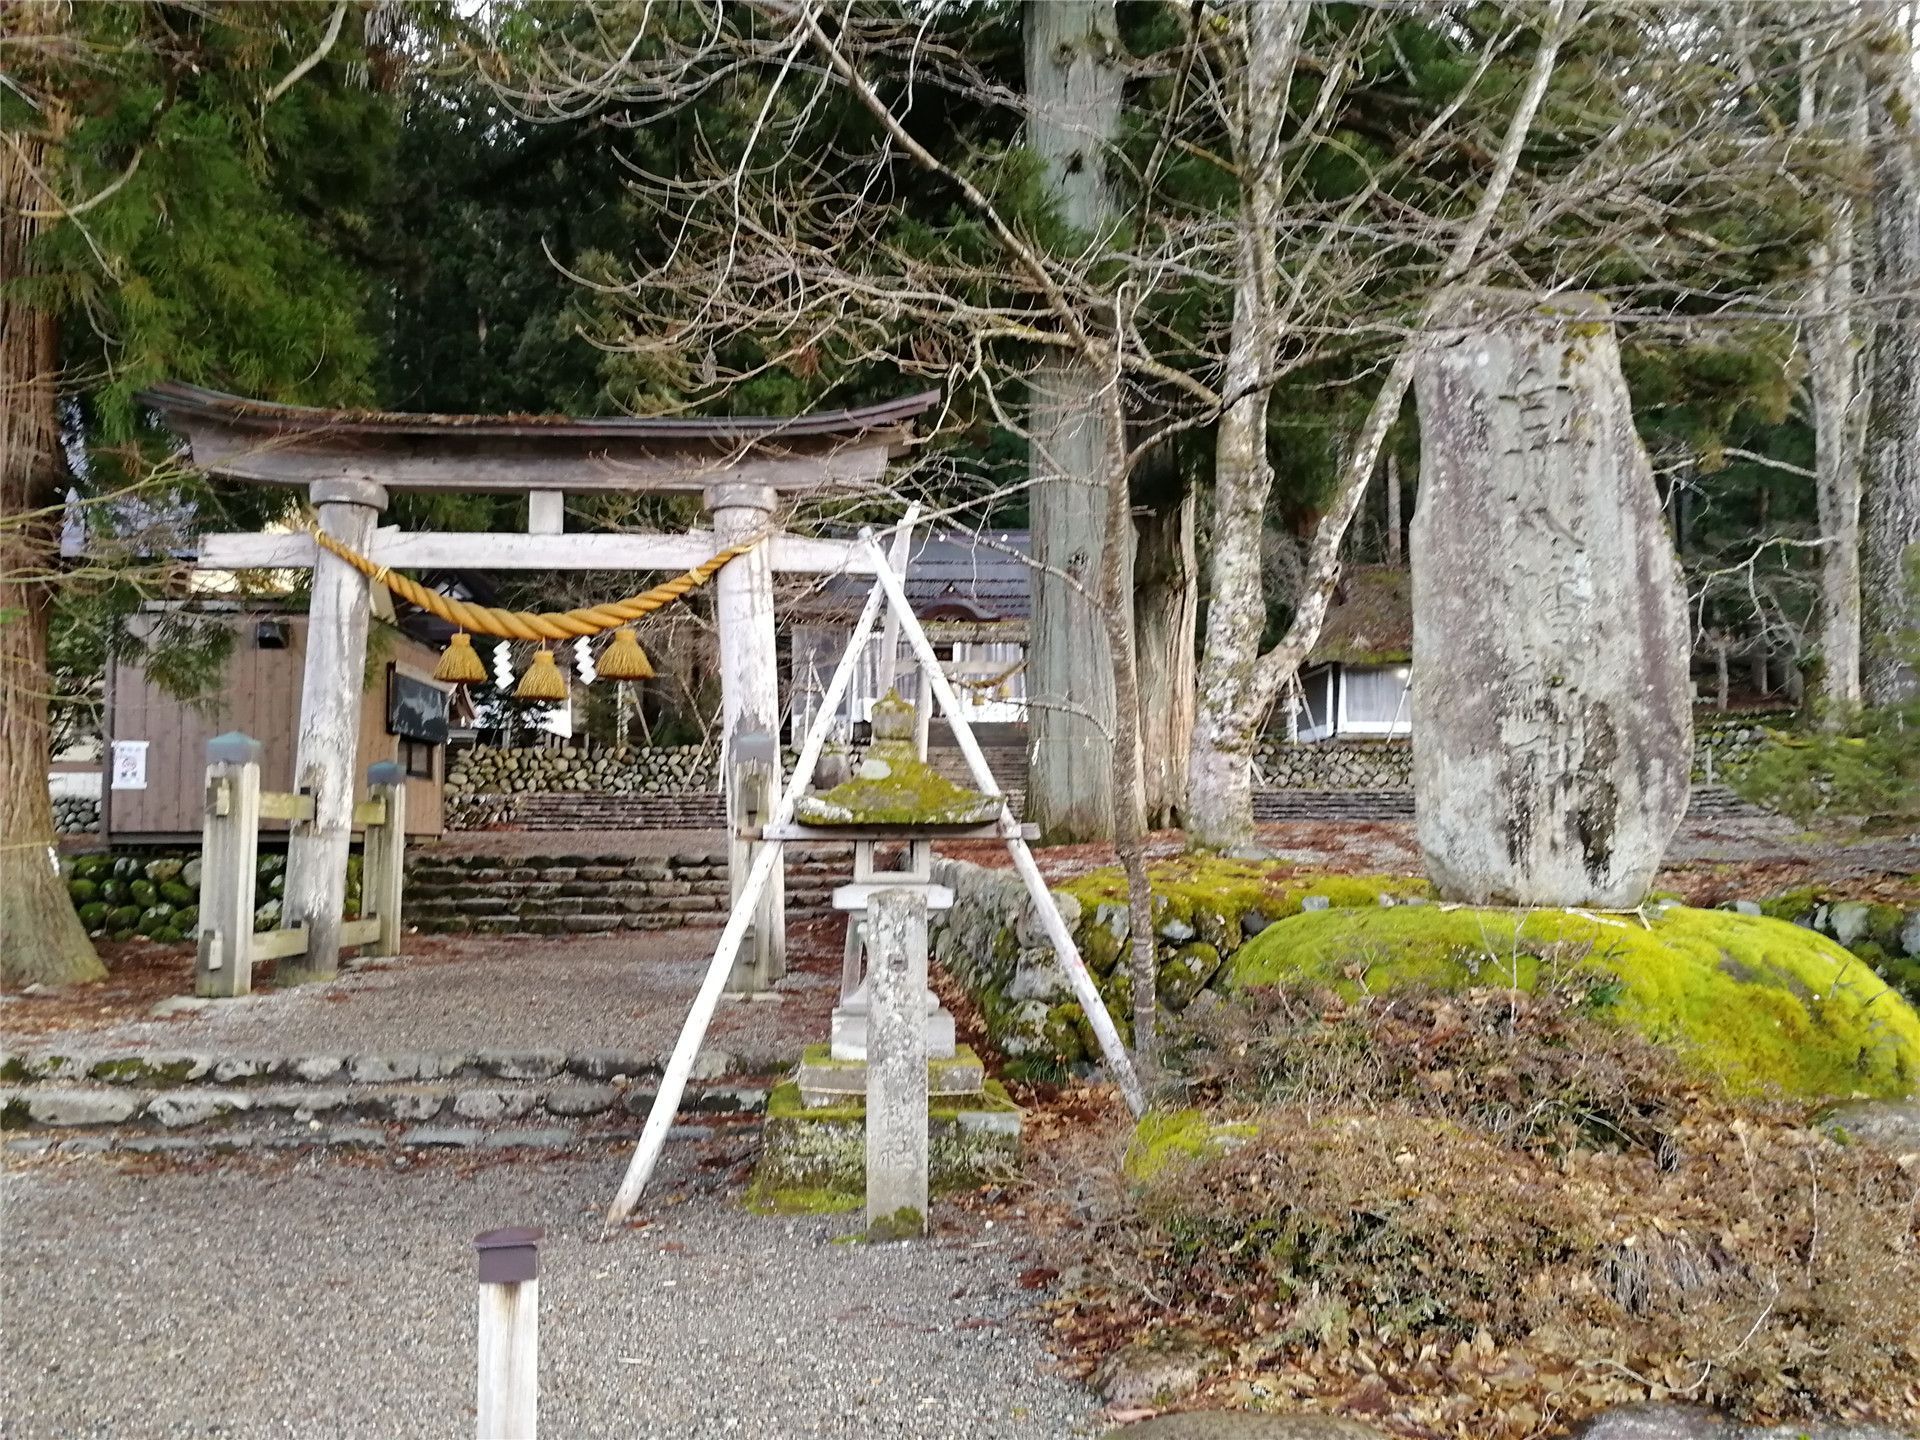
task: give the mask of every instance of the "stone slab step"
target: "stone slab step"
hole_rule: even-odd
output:
[[[112,1152],[134,1154],[179,1154],[240,1153],[317,1147],[359,1150],[423,1150],[453,1148],[494,1150],[571,1151],[586,1145],[625,1148],[639,1139],[639,1128],[618,1126],[585,1130],[576,1125],[536,1124],[480,1126],[435,1124],[414,1125],[312,1124],[283,1131],[249,1128],[152,1134],[133,1131],[40,1132],[17,1135],[3,1142],[6,1152],[23,1157],[92,1155]],[[709,1123],[677,1124],[669,1128],[667,1139],[675,1143],[757,1130],[758,1119],[715,1117]]]
[[[108,1086],[74,1087],[43,1085],[0,1091],[0,1130],[21,1131],[122,1128],[155,1133],[213,1128],[313,1129],[338,1124],[420,1125],[429,1122],[486,1126],[498,1123],[580,1123],[609,1115],[645,1117],[655,1098],[652,1084],[417,1083],[267,1086],[180,1086],[157,1090]],[[708,1084],[687,1087],[679,1108],[685,1113],[730,1115],[764,1112],[769,1086]]]
[[[366,1085],[435,1081],[485,1083],[653,1082],[663,1073],[668,1057],[608,1047],[568,1053],[554,1050],[509,1050],[278,1055],[169,1051],[54,1050],[42,1049],[0,1055],[0,1087],[13,1094],[42,1084],[73,1089],[99,1088],[151,1090],[210,1085],[227,1088]],[[696,1082],[783,1075],[793,1067],[791,1055],[738,1055],[713,1045],[700,1051],[691,1074]]]

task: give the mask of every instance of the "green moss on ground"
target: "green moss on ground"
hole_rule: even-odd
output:
[[[747,1192],[745,1204],[756,1213],[788,1215],[844,1213],[861,1208],[865,1200],[861,1193],[829,1186],[779,1186],[756,1180]]]
[[[1312,875],[1285,861],[1247,861],[1188,854],[1149,867],[1156,927],[1176,919],[1213,944],[1238,944],[1240,927],[1246,915],[1257,914],[1269,922],[1299,913],[1308,897],[1325,897],[1333,908],[1379,905],[1381,895],[1396,899],[1432,897],[1432,886],[1422,878],[1379,876],[1361,877]],[[1125,874],[1116,866],[1091,872],[1053,888],[1080,901],[1084,914],[1090,915],[1103,903],[1127,903]],[[1227,936],[1209,935],[1199,920],[1216,915],[1226,922]]]
[[[1173,1111],[1151,1111],[1140,1119],[1123,1161],[1123,1169],[1128,1178],[1137,1182],[1153,1178],[1171,1164],[1203,1160],[1256,1135],[1257,1127],[1253,1124],[1214,1121],[1198,1108]]]
[[[1817,933],[1778,920],[1675,906],[1641,924],[1637,919],[1552,910],[1456,909],[1422,906],[1308,912],[1274,924],[1243,946],[1228,966],[1223,988],[1304,982],[1329,986],[1348,997],[1397,988],[1507,986],[1532,991],[1545,974],[1570,980],[1585,972],[1596,978],[1595,1001],[1609,1013],[1740,1091],[1772,1087],[1795,1095],[1906,1095],[1920,1078],[1920,1015],[1854,955]]]

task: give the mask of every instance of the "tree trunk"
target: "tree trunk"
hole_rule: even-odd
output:
[[[1822,542],[1820,574],[1820,689],[1826,726],[1836,729],[1861,702],[1860,427],[1854,410],[1858,384],[1853,317],[1856,207],[1850,192],[1843,187],[1832,209],[1828,239],[1811,254],[1814,277],[1809,294],[1815,311],[1807,325],[1810,388],[1815,429],[1818,518]],[[1831,85],[1831,94],[1846,107],[1847,128],[1857,141],[1865,141],[1865,104],[1857,70],[1850,68]],[[1802,76],[1803,120],[1810,124],[1816,78],[1810,70]]]
[[[23,299],[12,282],[25,274],[39,223],[29,213],[53,202],[39,175],[47,151],[44,136],[16,129],[0,152],[0,289],[0,980],[10,984],[64,984],[102,978],[106,973],[86,936],[57,869],[53,812],[47,782],[50,757],[48,635],[64,470],[56,404],[57,332],[54,314]],[[51,18],[56,7],[40,7]]]
[[[1404,563],[1402,501],[1402,488],[1397,456],[1389,453],[1385,463],[1386,538],[1385,557],[1387,564],[1398,568]]]
[[[1909,47],[1889,26],[1869,48],[1873,224],[1873,293],[1877,300],[1871,342],[1871,394],[1864,451],[1865,473],[1862,521],[1862,697],[1868,705],[1898,704],[1920,693],[1913,650],[1920,633],[1920,457],[1920,154],[1911,107],[1915,100]],[[1886,6],[1890,22],[1899,7]]]
[[[1109,380],[1081,358],[1045,360],[1033,379],[1029,442],[1030,506],[1035,566],[1028,668],[1030,755],[1026,813],[1046,841],[1062,843],[1111,838],[1113,833],[1114,687],[1111,658],[1091,637],[1102,632],[1102,554],[1108,541],[1106,471],[1118,437],[1108,433],[1115,408],[1103,393]],[[1024,10],[1026,83],[1032,108],[1027,143],[1042,161],[1064,221],[1097,236],[1114,219],[1105,152],[1117,134],[1122,84],[1113,0],[1032,0]]]
[[[1216,425],[1208,620],[1197,680],[1194,733],[1189,766],[1189,841],[1198,847],[1230,852],[1252,843],[1252,754],[1256,732],[1273,692],[1262,696],[1255,677],[1266,616],[1261,557],[1265,510],[1274,475],[1267,451],[1268,372],[1278,339],[1274,244],[1280,204],[1279,140],[1307,5],[1253,5],[1239,12],[1246,29],[1246,92],[1238,111],[1243,129],[1234,146],[1242,184],[1231,333],[1221,389],[1227,403]]]
[[[1195,657],[1198,587],[1195,536],[1196,496],[1190,487],[1167,503],[1142,510],[1135,520],[1136,544],[1134,581],[1135,633],[1139,691],[1153,700],[1139,715],[1147,822],[1153,828],[1179,827],[1186,809],[1187,764],[1194,723]]]

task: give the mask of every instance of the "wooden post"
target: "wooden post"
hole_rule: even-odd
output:
[[[304,957],[290,957],[278,970],[281,983],[332,978],[337,973],[353,815],[355,770],[370,602],[368,578],[329,551],[321,550],[314,559],[296,767],[296,787],[314,798],[313,820],[292,829],[282,910],[283,927],[307,926],[308,940]],[[310,490],[322,530],[363,554],[369,547],[387,492],[380,486],[364,480],[315,481]]]
[[[375,952],[386,957],[400,954],[403,931],[402,906],[404,872],[406,807],[404,769],[393,761],[375,763],[369,769],[369,797],[383,806],[382,822],[365,828],[362,889],[364,914],[377,918],[381,924]]]
[[[730,832],[730,890],[737,904],[762,843],[740,840],[755,794],[775,794],[780,778],[777,744],[771,765],[756,756],[749,772],[735,758],[741,736],[752,731],[777,736],[779,709],[777,649],[771,547],[764,542],[725,566],[714,579],[722,688],[722,722],[728,766],[728,816]],[[769,534],[777,498],[772,487],[746,482],[715,485],[706,495],[717,544],[722,547]],[[752,951],[739,969],[763,989],[785,971],[784,870],[777,864],[751,920]]]
[[[735,799],[743,825],[757,830],[772,818],[775,797],[773,781],[779,766],[778,737],[759,730],[743,730],[735,733],[729,759],[732,772],[729,792]],[[784,954],[772,946],[758,944],[758,931],[763,922],[763,909],[756,908],[752,929],[733,967],[728,986],[729,992],[742,997],[769,992],[784,972],[784,965],[774,968]],[[742,842],[736,833],[730,840],[730,856],[751,866],[756,842]]]
[[[478,1257],[478,1373],[476,1431],[478,1440],[535,1440],[537,1424],[538,1366],[538,1246],[544,1230],[515,1227],[481,1233],[474,1241]]]
[[[251,989],[251,957],[257,869],[257,842],[260,813],[260,742],[234,731],[208,740],[203,839],[201,858],[202,875],[195,978],[195,995],[220,998],[247,995]]]
[[[882,887],[868,900],[868,992],[865,1151],[866,1219],[870,1235],[888,1239],[925,1235],[928,1203],[928,1071],[926,1033],[927,955],[927,896],[915,886]]]

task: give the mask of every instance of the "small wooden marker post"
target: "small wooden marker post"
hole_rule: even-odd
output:
[[[475,1238],[479,1279],[478,1337],[477,1440],[535,1440],[537,1423],[538,1331],[538,1245],[545,1232],[540,1227],[510,1227],[482,1233]]]
[[[258,832],[260,819],[260,743],[243,733],[230,732],[208,740],[202,852],[202,885],[194,992],[201,997],[235,997],[250,994]]]
[[[391,957],[401,953],[403,929],[402,913],[405,843],[405,774],[401,765],[385,760],[369,767],[369,791],[372,801],[381,807],[381,820],[365,828],[362,887],[362,914],[379,920],[379,932],[374,953]]]

